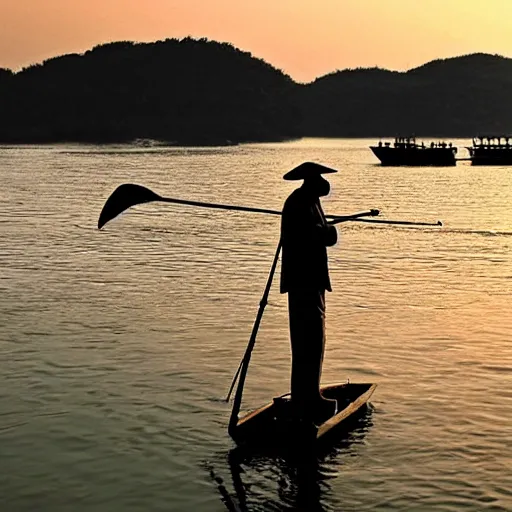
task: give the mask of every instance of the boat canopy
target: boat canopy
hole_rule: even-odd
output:
[[[473,138],[473,146],[511,146],[510,139],[512,139],[512,135],[481,135]]]

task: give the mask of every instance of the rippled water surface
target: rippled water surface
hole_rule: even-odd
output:
[[[247,510],[290,510],[302,503],[305,510],[350,511],[379,510],[512,511],[512,307],[512,168],[472,167],[465,161],[452,168],[381,168],[363,140],[307,140],[289,143],[247,145],[225,148],[134,148],[105,146],[0,147],[0,502],[4,511],[226,511],[217,484],[221,481],[234,502]],[[281,180],[284,173],[305,160],[314,160],[341,170],[330,178],[332,192],[323,202],[326,213],[345,214],[373,208],[381,209],[381,218],[444,222],[443,228],[411,228],[353,223],[339,225],[339,243],[328,250],[334,292],[327,295],[327,344],[323,381],[377,382],[367,418],[303,475],[290,461],[269,457],[236,457],[226,429],[231,406],[223,401],[248,341],[279,237],[279,216],[153,203],[134,207],[99,231],[96,222],[105,200],[121,182],[144,184],[162,195],[184,199],[279,209],[296,184]],[[243,410],[249,410],[288,390],[290,362],[286,297],[278,293],[279,266],[246,381]],[[465,156],[464,141],[457,141],[460,156]]]

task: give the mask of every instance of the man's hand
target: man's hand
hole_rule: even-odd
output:
[[[336,244],[338,239],[338,235],[336,227],[332,225],[326,225],[324,229],[325,229],[324,242],[326,246],[332,246]]]

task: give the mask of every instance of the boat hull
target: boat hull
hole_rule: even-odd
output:
[[[423,148],[414,147],[408,148],[398,148],[382,146],[371,146],[370,148],[374,154],[380,161],[383,166],[456,166],[456,161],[455,154],[456,148],[441,148],[437,147],[431,148],[427,147]]]
[[[484,148],[475,148],[471,147],[467,148],[469,150],[471,159],[471,164],[475,166],[496,166],[505,165],[509,166],[512,165],[512,145],[508,148],[494,148],[490,149]]]
[[[229,432],[234,441],[239,445],[260,445],[284,447],[292,445],[296,446],[298,442],[310,441],[314,443],[324,441],[332,434],[340,429],[359,413],[365,410],[368,401],[376,388],[376,384],[366,383],[341,383],[321,387],[322,395],[327,398],[336,399],[338,403],[337,413],[327,419],[317,427],[310,425],[301,426],[298,422],[294,420],[290,398],[288,394],[277,398],[267,404],[239,419],[237,425]]]

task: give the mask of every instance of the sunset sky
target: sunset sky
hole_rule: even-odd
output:
[[[324,74],[343,68],[376,66],[397,70],[406,70],[436,58],[477,52],[496,53],[512,57],[512,0],[43,0],[0,0],[0,66],[17,70],[26,65],[66,53],[83,52],[98,44],[117,40],[150,41],[189,36],[201,37],[228,42],[265,60],[301,82],[311,81]]]

